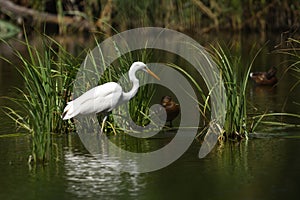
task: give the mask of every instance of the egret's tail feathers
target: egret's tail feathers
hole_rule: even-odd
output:
[[[63,120],[71,119],[72,118],[78,114],[74,111],[74,107],[72,102],[69,102],[65,108],[62,115]]]

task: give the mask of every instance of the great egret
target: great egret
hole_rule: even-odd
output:
[[[170,126],[172,127],[172,122],[178,115],[180,111],[180,105],[176,103],[176,102],[172,100],[172,97],[168,96],[163,96],[161,100],[161,102],[160,104],[164,107],[166,111],[167,117],[166,121],[169,122],[170,122]]]
[[[258,85],[273,85],[277,83],[278,81],[276,77],[277,69],[275,67],[271,67],[267,72],[251,72],[250,74],[250,78],[254,80]]]
[[[105,113],[105,116],[102,122],[101,131],[102,133],[104,125],[107,118],[109,112],[121,104],[126,102],[136,95],[139,87],[139,81],[136,77],[135,74],[138,70],[142,70],[146,72],[155,78],[160,80],[158,76],[151,71],[143,62],[134,62],[131,66],[128,73],[129,74],[129,78],[132,83],[132,89],[128,92],[124,92],[119,84],[115,82],[109,82],[95,87],[89,90],[74,100],[69,102],[65,108],[62,115],[63,121],[74,117],[78,115],[83,115],[101,113]]]

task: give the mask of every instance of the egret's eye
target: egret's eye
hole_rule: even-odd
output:
[[[142,68],[143,71],[148,72],[148,66],[147,68],[146,66]]]

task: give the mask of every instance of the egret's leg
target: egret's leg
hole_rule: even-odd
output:
[[[108,115],[105,115],[105,116],[102,122],[101,131],[101,135],[103,132],[104,125]]]

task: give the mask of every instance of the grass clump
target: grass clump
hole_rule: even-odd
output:
[[[278,113],[265,113],[253,115],[248,113],[251,103],[247,102],[247,86],[251,69],[255,59],[261,50],[257,51],[249,65],[243,66],[239,57],[233,57],[229,50],[219,45],[216,47],[212,47],[215,61],[220,71],[222,79],[224,83],[227,99],[225,123],[224,122],[223,130],[220,138],[238,140],[243,138],[247,138],[249,133],[253,133],[259,125],[290,127],[296,127],[299,125],[282,121],[282,116],[296,119],[300,117],[298,113],[288,113],[284,112]],[[296,52],[294,47],[293,49],[293,53],[287,53],[291,56],[297,59],[289,66],[295,73],[296,78],[300,73],[299,64],[300,56]],[[299,79],[291,89],[291,91],[300,83]],[[299,45],[299,41],[295,41]],[[281,117],[280,120],[276,118]],[[271,117],[274,120],[270,120]]]
[[[248,120],[247,111],[247,102],[246,91],[248,79],[253,61],[250,65],[245,67],[241,65],[240,58],[230,56],[229,50],[222,47],[219,44],[217,47],[213,47],[213,56],[216,63],[220,71],[220,75],[224,83],[227,99],[225,122],[223,128],[224,129],[221,134],[221,138],[232,139],[241,139],[247,137],[249,130],[247,127]]]
[[[9,97],[16,105],[12,107],[5,107],[6,113],[19,127],[24,129],[30,133],[32,144],[32,157],[35,162],[47,162],[50,158],[52,143],[52,137],[53,133],[66,133],[76,130],[72,120],[62,120],[61,115],[66,104],[73,99],[73,90],[74,82],[82,60],[78,57],[74,57],[61,45],[53,39],[47,36],[42,36],[43,40],[38,47],[32,46],[26,36],[24,44],[27,49],[28,56],[25,56],[16,50],[15,53],[21,62],[21,67],[16,67],[19,71],[24,82],[24,87],[16,89],[20,95],[14,98]],[[133,56],[132,54],[124,55],[120,55],[119,59],[115,61],[109,66],[104,63],[105,69],[103,74],[97,72],[96,67],[91,73],[95,73],[99,84],[102,84],[111,81],[117,82],[122,76],[128,81],[126,74],[133,62],[137,60],[144,61],[148,60],[146,50]],[[154,93],[154,86],[150,84],[140,88],[138,93],[129,103],[129,110],[130,116],[135,123],[142,126],[149,123],[148,115],[150,102]],[[106,133],[119,133],[124,131],[124,127],[115,127],[113,119],[111,115],[105,126]],[[123,117],[125,125],[127,117]],[[102,122],[100,114],[99,121]],[[13,65],[12,62],[2,58],[9,62]]]
[[[38,48],[30,45],[27,36],[24,43],[27,49],[28,57],[22,55],[19,51],[15,51],[16,56],[20,59],[22,67],[17,67],[24,81],[24,88],[18,88],[19,97],[13,98],[9,98],[17,105],[13,108],[9,107],[5,108],[7,114],[17,125],[30,133],[32,144],[32,157],[35,162],[44,162],[48,161],[50,157],[51,141],[51,133],[61,133],[70,127],[69,123],[61,120],[61,116],[62,110],[68,98],[71,94],[72,84],[72,79],[74,79],[78,67],[74,65],[76,59],[65,51],[66,50],[52,39],[47,37],[42,41],[42,45]]]

